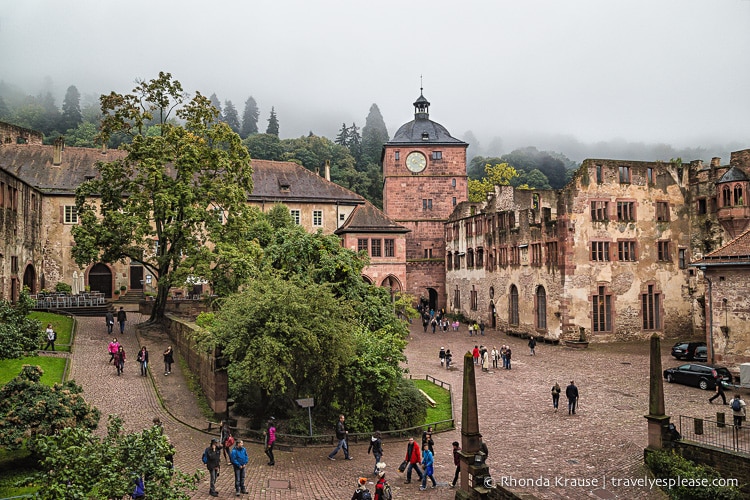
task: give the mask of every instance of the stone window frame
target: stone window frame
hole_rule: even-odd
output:
[[[663,331],[663,326],[661,306],[663,299],[662,294],[654,283],[645,283],[645,290],[641,295],[641,304],[642,326],[644,331]]]
[[[591,214],[591,218],[592,222],[605,222],[609,221],[609,200],[591,200],[590,203]]]
[[[508,324],[512,326],[519,326],[520,322],[519,317],[519,294],[517,286],[515,284],[511,284],[508,295]]]
[[[638,249],[637,240],[633,239],[617,239],[617,249],[618,261],[625,262],[638,262]]]
[[[296,225],[300,225],[301,221],[301,210],[299,209],[290,209],[290,215],[293,221]]]
[[[632,222],[637,220],[636,213],[636,204],[635,200],[624,199],[616,201],[617,219],[620,222]]]
[[[370,257],[382,257],[382,244],[381,239],[377,238],[372,238],[374,239],[370,239]]]
[[[73,225],[78,223],[78,215],[76,205],[65,205],[63,211],[64,215],[63,216],[63,223]]]
[[[358,253],[363,251],[369,254],[369,240],[366,238],[358,238]]]
[[[313,210],[312,215],[312,223],[314,227],[322,227],[323,225],[323,211],[321,210]]]
[[[383,241],[383,248],[384,254],[383,252],[384,257],[394,258],[395,254],[395,239],[391,238],[385,238]]]
[[[657,261],[662,262],[671,262],[671,240],[659,240],[656,242],[657,252]]]
[[[612,332],[614,327],[613,324],[614,298],[611,292],[606,285],[598,285],[596,292],[591,296],[592,312],[592,332]]]
[[[546,332],[547,328],[547,299],[545,287],[539,284],[535,293],[535,321],[537,330],[542,330]]]
[[[602,240],[595,240],[590,242],[590,260],[593,262],[607,262],[611,261],[610,250],[610,241]]]

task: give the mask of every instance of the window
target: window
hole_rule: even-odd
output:
[[[16,256],[11,256],[11,274],[17,274],[18,272],[18,257]]]
[[[300,210],[296,209],[292,209],[291,211],[290,209],[290,214],[295,224],[298,225],[300,224]]]
[[[630,201],[617,201],[617,217],[618,221],[633,221],[637,219],[635,219],[634,202]]]
[[[454,296],[453,305],[454,309],[459,310],[461,306],[460,301],[460,291],[458,287],[458,285],[454,291]]]
[[[469,268],[473,268],[474,266],[474,250],[470,248],[470,249],[467,250],[467,267]]]
[[[476,267],[479,268],[483,268],[484,266],[484,262],[483,247],[482,249],[481,247],[477,249],[476,254]]]
[[[707,203],[705,198],[702,198],[697,200],[697,211],[698,215],[705,215],[707,212]]]
[[[601,165],[596,165],[596,181],[599,185],[603,183],[603,166]]]
[[[536,294],[536,325],[537,329],[547,330],[546,298],[546,292],[543,286],[538,286]]]
[[[671,261],[670,256],[670,241],[657,241],[657,260],[663,262],[667,262]]]
[[[608,201],[591,201],[591,215],[592,221],[608,221]]]
[[[542,266],[542,243],[531,243],[531,265],[536,266]]]
[[[432,199],[422,199],[423,205],[423,210],[432,210]]]
[[[520,248],[517,246],[513,246],[510,250],[510,264],[513,265],[520,265],[521,261],[520,254]]]
[[[660,294],[654,291],[654,285],[648,285],[646,293],[642,294],[642,306],[643,328],[645,330],[661,330],[660,299]]]
[[[557,266],[557,242],[546,242],[546,254],[545,256],[546,260],[546,264],[552,266]]]
[[[603,241],[595,241],[591,243],[591,261],[597,261],[602,262],[610,260],[609,255],[609,242]]]
[[[440,151],[433,151],[431,155],[432,160],[442,160],[442,152]]]
[[[453,262],[453,256],[451,252],[448,252],[446,255],[446,267],[448,271],[451,271],[452,270]]]
[[[474,311],[478,310],[478,292],[475,290],[471,290],[470,293],[470,308],[473,312]]]
[[[432,258],[433,254],[432,253],[432,248],[428,248],[430,249],[424,249],[424,257],[425,259]]]
[[[741,185],[736,185],[734,189],[734,204],[740,206],[744,205],[743,194],[743,190]]]
[[[225,223],[224,222],[224,215],[223,210],[219,207],[215,207],[213,208],[216,219],[221,224]]]
[[[382,256],[381,249],[381,240],[379,239],[372,239],[370,240],[371,246],[371,256],[374,257],[380,257]]]
[[[519,326],[519,299],[518,290],[515,285],[511,285],[509,296],[509,324],[515,326]]]
[[[452,197],[452,205],[455,206],[456,206],[457,202],[457,198],[456,197]]]
[[[669,206],[668,202],[656,202],[656,221],[661,222],[668,222],[670,219]]]
[[[457,179],[453,178],[451,184],[452,182],[452,187],[454,187],[455,189],[456,185],[456,180]]]
[[[344,222],[346,218],[346,214],[342,213],[340,214],[339,215],[339,220],[340,222]]]
[[[323,213],[322,210],[313,210],[313,226],[322,226]]]
[[[361,251],[367,252],[368,250],[368,239],[360,239],[362,238],[358,239],[358,252],[363,252]]]
[[[473,221],[467,221],[465,227],[466,233],[466,237],[473,237]]]
[[[64,208],[64,224],[78,224],[78,217],[77,210],[75,205],[66,205]]]
[[[454,267],[456,270],[460,269],[461,265],[461,262],[460,264],[461,257],[459,253],[457,251],[454,255]]]
[[[653,184],[654,180],[653,169],[652,167],[647,167],[647,181],[649,184]]]
[[[686,249],[678,249],[678,260],[679,268],[682,269],[686,269],[687,267],[686,254]]]
[[[630,167],[628,166],[620,166],[619,169],[619,182],[622,184],[630,184],[631,180],[631,176]]]
[[[597,292],[593,297],[592,303],[593,309],[592,308],[593,330],[595,332],[607,332],[612,330],[611,314],[612,308],[612,298],[611,294],[607,293],[604,286],[599,286]]]
[[[394,158],[396,161],[400,160],[400,153],[399,151],[395,151],[394,154]]]
[[[160,243],[158,239],[154,239],[156,240],[153,240],[153,247],[154,255],[159,255]]]
[[[629,261],[633,262],[637,260],[636,253],[636,241],[632,240],[628,240],[624,241],[618,241],[618,261]]]
[[[507,266],[508,264],[508,251],[507,247],[502,247],[498,249],[498,257],[499,265],[502,266]]]
[[[731,191],[729,187],[725,185],[722,189],[722,206],[730,206],[731,204]]]
[[[394,257],[395,255],[395,240],[393,239],[384,239],[384,256],[387,257]]]

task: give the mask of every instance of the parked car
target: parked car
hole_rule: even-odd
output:
[[[693,360],[698,361],[706,362],[708,360],[707,351],[707,346],[700,346],[696,348],[693,356]]]
[[[720,366],[692,363],[682,365],[664,370],[663,375],[667,382],[672,383],[674,382],[698,387],[704,390],[714,389],[716,386],[716,380],[719,379],[728,384],[732,384],[732,376],[728,369]]]
[[[693,359],[695,351],[698,347],[702,346],[706,346],[706,342],[677,342],[672,348],[671,352],[672,356],[678,359],[687,359],[685,360]]]

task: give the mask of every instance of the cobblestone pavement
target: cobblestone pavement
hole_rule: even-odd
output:
[[[480,342],[489,347],[509,344],[514,349],[512,369],[475,373],[479,395],[480,428],[489,447],[488,463],[494,478],[516,492],[530,493],[541,499],[580,498],[666,498],[661,492],[635,487],[613,486],[611,480],[643,478],[642,455],[647,440],[645,415],[648,407],[648,343],[598,345],[582,350],[539,344],[536,357],[529,356],[526,341],[489,330],[484,337],[470,338],[465,327],[458,332],[428,333],[413,327],[407,351],[409,373],[420,378],[427,374],[452,384],[454,391],[454,414],[459,427],[461,415],[461,355]],[[150,351],[150,377],[141,377],[134,358],[140,346],[134,326],[146,318],[130,311],[125,335],[117,335],[128,356],[123,376],[118,377],[105,351],[109,340],[103,318],[78,318],[70,377],[83,386],[87,399],[102,410],[103,418],[99,432],[105,432],[107,414],[121,414],[128,430],[137,431],[149,426],[154,416],[159,416],[176,449],[175,466],[184,471],[205,470],[199,458],[212,436],[204,431],[207,426],[176,362],[170,375],[165,377],[161,353],[170,342],[162,332],[144,329],[137,334]],[[250,462],[246,480],[249,499],[293,499],[348,500],[354,489],[357,476],[370,476],[373,460],[362,443],[351,445],[352,461],[325,459],[332,447],[297,448],[292,451],[276,451],[276,467],[268,467],[260,444],[248,443]],[[461,439],[458,430],[436,435],[436,477],[439,488],[420,492],[416,480],[404,486],[402,476],[395,469],[405,453],[405,441],[386,442],[384,460],[388,465],[388,477],[398,499],[427,498],[439,500],[454,498],[454,490],[447,488],[453,472],[450,442]],[[709,393],[685,386],[665,384],[666,408],[676,421],[679,414],[711,418],[723,407],[706,404]],[[568,417],[563,395],[559,414],[552,411],[550,389],[556,380],[564,388],[570,379],[575,379],[581,393],[578,415]],[[234,497],[232,466],[225,465],[218,481],[219,498]],[[437,355],[441,345],[452,350],[458,369],[452,372],[441,368]],[[663,368],[680,364],[669,356],[669,345],[663,345]],[[207,479],[192,498],[209,499]],[[582,482],[598,480],[599,485],[554,484],[564,480]],[[552,483],[549,487],[530,484],[529,480]],[[155,393],[156,387],[164,402],[163,407]]]

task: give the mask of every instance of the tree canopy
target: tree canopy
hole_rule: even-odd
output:
[[[259,112],[257,104],[254,98],[251,95],[245,102],[242,118],[242,125],[240,135],[244,140],[251,135],[258,133],[258,124]]]
[[[365,125],[362,129],[362,162],[366,163],[377,164],[379,163],[384,144],[388,142],[390,138],[382,115],[376,103],[372,104],[366,119]]]
[[[97,164],[100,176],[81,185],[75,195],[80,224],[71,230],[76,243],[71,253],[81,267],[98,261],[113,262],[126,259],[141,262],[158,281],[157,296],[150,320],[161,319],[170,287],[183,285],[191,275],[191,268],[198,267],[198,256],[211,259],[214,254],[205,250],[208,242],[215,241],[224,224],[233,218],[243,218],[247,211],[247,195],[252,189],[252,173],[249,153],[226,123],[216,121],[218,112],[200,92],[189,101],[180,84],[168,73],[160,73],[158,78],[142,82],[128,95],[113,93],[101,97],[103,115],[102,134],[105,141],[112,133],[125,133],[132,141],[121,146],[127,153],[126,158]],[[153,119],[157,124],[156,133],[149,133],[148,123]],[[183,124],[176,124],[170,118],[173,111]]]
[[[279,122],[274,107],[272,107],[268,121],[268,125],[266,130],[266,134],[274,135],[278,137],[279,135]]]
[[[34,356],[43,338],[42,326],[39,321],[28,316],[34,305],[33,301],[26,290],[23,290],[15,304],[5,300],[0,300],[0,359],[19,358],[30,354]]]
[[[468,184],[468,200],[474,202],[480,202],[485,200],[488,193],[494,192],[495,185],[510,185],[512,180],[518,176],[518,172],[513,167],[506,163],[492,165],[488,163],[485,166],[485,177],[480,180],[469,179]]]

